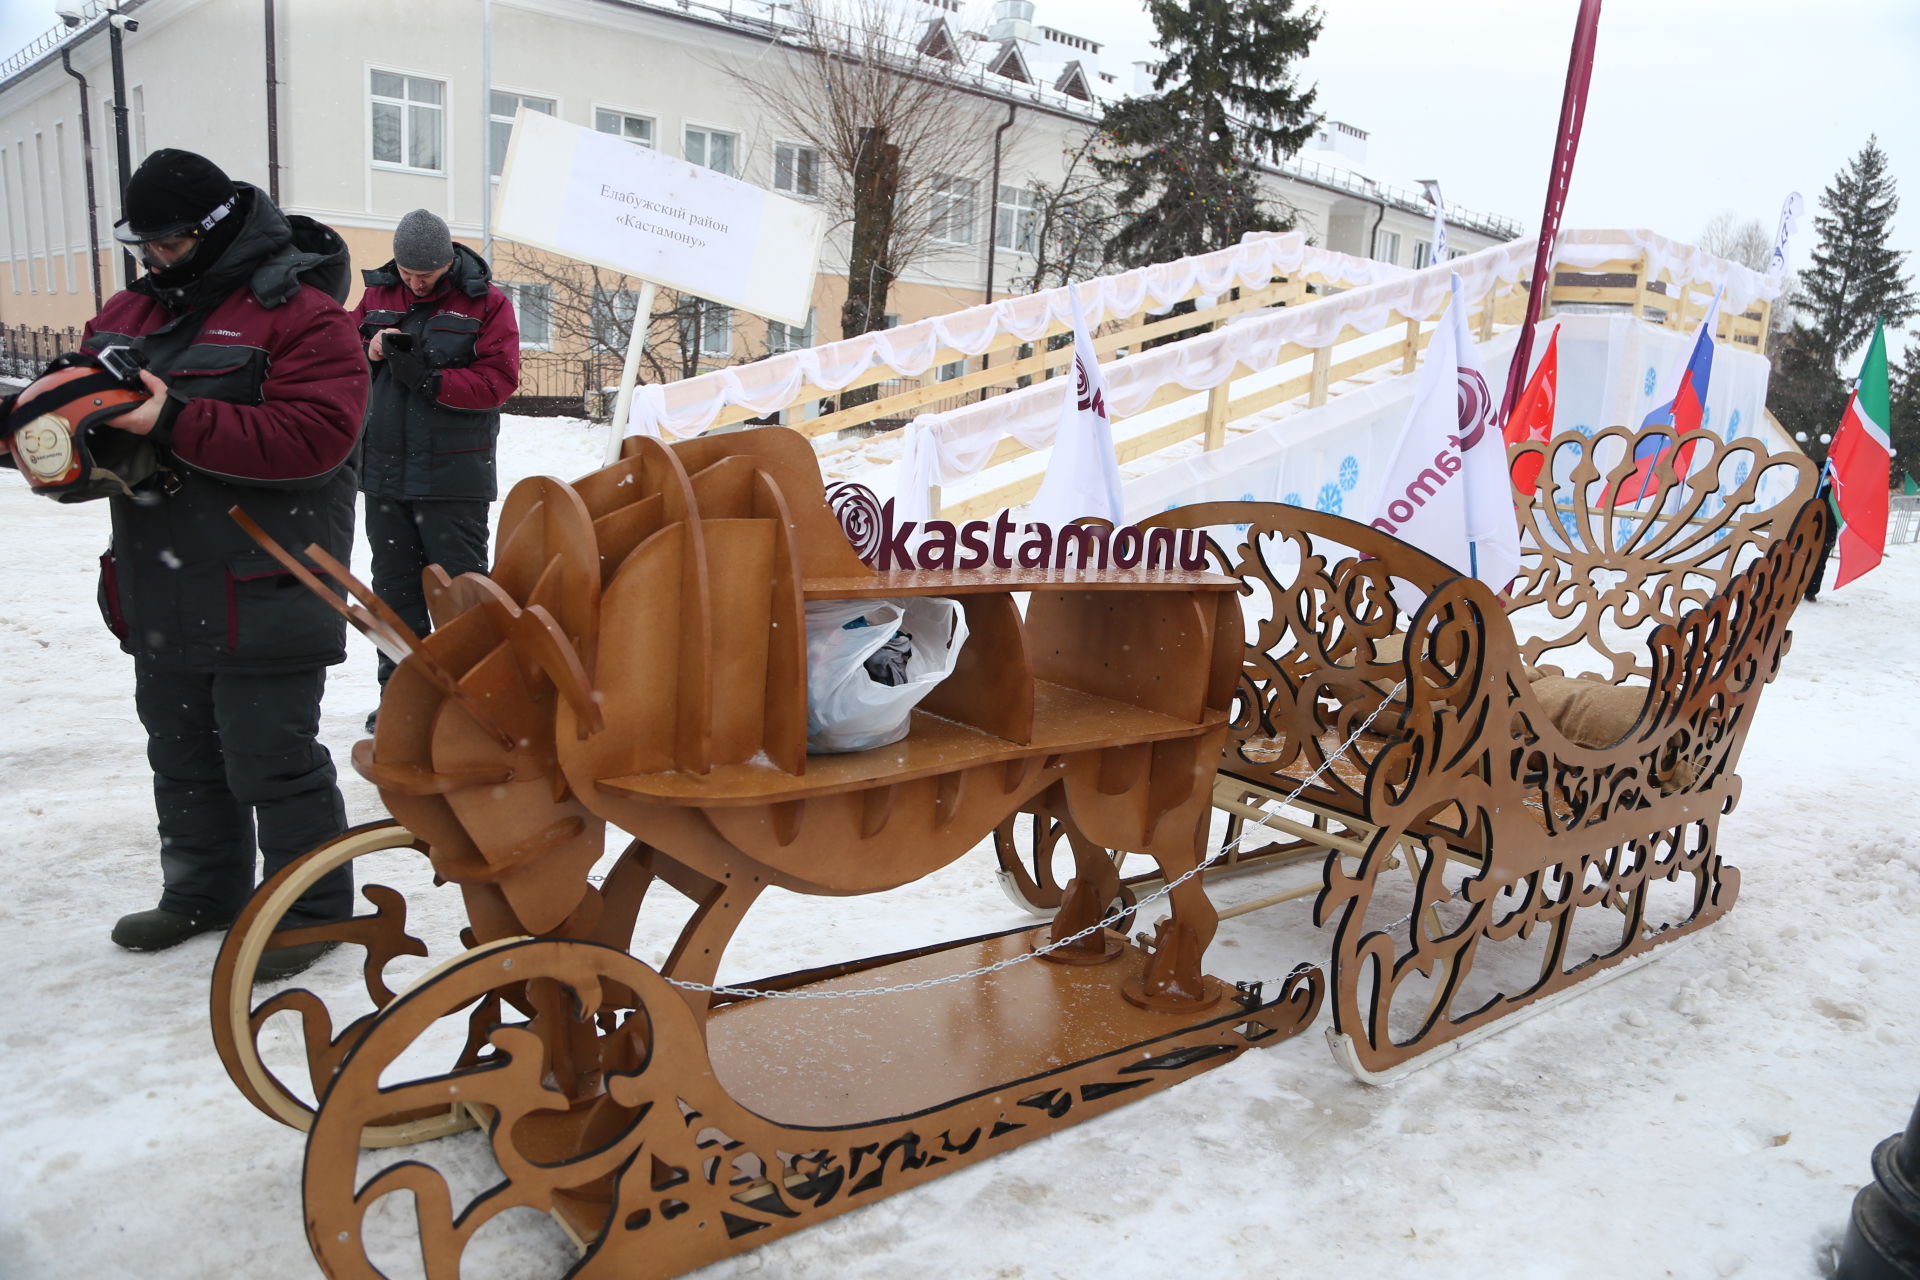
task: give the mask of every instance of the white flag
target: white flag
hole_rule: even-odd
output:
[[[1076,289],[1068,288],[1074,323],[1074,378],[1066,393],[1053,447],[1040,488],[1028,508],[1029,520],[1059,526],[1085,516],[1103,517],[1118,525],[1124,522],[1121,482],[1104,395],[1103,382]]]
[[[1518,526],[1512,504],[1503,436],[1496,423],[1497,409],[1468,334],[1460,278],[1453,274],[1451,303],[1434,335],[1416,383],[1408,424],[1387,475],[1373,524],[1502,592],[1509,585],[1520,564]]]
[[[1448,238],[1443,203],[1438,182],[1433,180],[1423,180],[1422,185],[1428,198],[1434,207],[1430,265],[1448,260]]]

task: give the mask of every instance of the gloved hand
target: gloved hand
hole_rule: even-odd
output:
[[[384,361],[388,370],[388,376],[397,380],[402,385],[410,389],[422,389],[432,376],[433,372],[421,354],[411,350],[387,350]]]

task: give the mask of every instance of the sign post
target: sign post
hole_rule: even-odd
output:
[[[641,279],[615,411],[608,458],[616,458],[625,430],[657,285],[795,326],[805,325],[826,218],[819,206],[783,197],[728,176],[547,115],[522,109],[516,118],[494,211],[493,235]]]

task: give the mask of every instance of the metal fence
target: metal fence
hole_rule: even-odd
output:
[[[29,381],[38,374],[48,361],[60,354],[78,350],[81,342],[80,330],[72,328],[60,329],[20,325],[0,327],[0,376]]]
[[[1889,522],[1887,540],[1891,544],[1920,542],[1920,495],[1893,495],[1890,500]]]

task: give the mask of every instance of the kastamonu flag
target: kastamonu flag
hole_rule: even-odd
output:
[[[1030,520],[1060,527],[1086,515],[1104,518],[1118,525],[1124,523],[1121,482],[1104,395],[1104,385],[1076,289],[1068,288],[1074,323],[1074,378],[1066,387],[1059,426],[1039,491],[1027,508]]]
[[[1857,382],[1829,451],[1828,468],[1840,526],[1837,543],[1839,566],[1834,587],[1843,586],[1876,566],[1883,557],[1888,520],[1891,471],[1889,378],[1883,324],[1878,322]]]
[[[1466,303],[1457,273],[1452,276],[1450,304],[1433,337],[1416,383],[1408,423],[1386,477],[1373,526],[1416,546],[1503,593],[1520,565],[1519,535],[1498,412],[1466,327]]]

